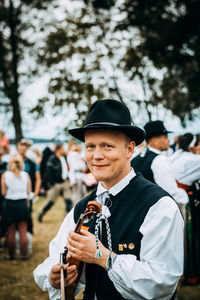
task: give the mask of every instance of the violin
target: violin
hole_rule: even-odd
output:
[[[80,267],[79,269],[80,261],[67,254],[68,254],[68,250],[66,246],[63,253],[60,253],[60,258],[61,286],[61,299],[64,300],[75,300],[74,295],[75,287],[80,277],[80,274],[79,275],[76,283],[75,286],[66,287],[65,281],[66,283],[66,281],[64,269],[64,264],[68,263],[70,267],[70,265],[76,265],[78,268],[80,273]],[[87,230],[90,228],[83,225],[86,218],[90,220],[96,215],[101,212],[101,204],[100,204],[96,201],[89,201],[87,205],[86,209],[83,214],[81,214],[75,228],[74,232],[79,233],[80,233],[81,229]]]

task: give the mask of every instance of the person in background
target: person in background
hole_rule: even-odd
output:
[[[2,195],[1,188],[1,184],[0,185],[0,252],[4,251],[3,250],[3,242],[2,240],[4,235],[3,228],[2,216],[3,208],[4,196]],[[1,182],[1,178],[2,174],[6,171],[7,167],[7,162],[4,162],[2,159],[3,155],[4,157],[5,152],[5,148],[2,146],[0,146],[0,182]]]
[[[42,158],[42,157],[39,150],[35,148],[29,147],[28,151],[26,153],[26,157],[27,157],[33,161],[39,166],[40,166]]]
[[[87,191],[86,186],[84,182],[85,173],[87,169],[87,166],[84,158],[82,154],[81,144],[74,143],[68,149],[67,156],[67,160],[69,167],[69,175],[70,183],[72,187],[73,191],[72,192],[72,201],[74,205],[81,199],[85,196]]]
[[[178,140],[179,136],[177,135],[173,137],[173,142],[170,146],[171,150],[172,148],[172,153],[173,153],[177,150],[178,144]]]
[[[8,163],[9,171],[4,172],[1,179],[1,185],[2,193],[5,198],[3,212],[3,221],[7,229],[7,234],[8,248],[9,256],[5,256],[5,259],[10,260],[15,259],[15,249],[16,243],[15,239],[16,229],[18,229],[19,234],[20,238],[20,242],[21,260],[28,260],[27,252],[28,240],[27,235],[27,231],[28,227],[27,223],[30,217],[30,213],[28,207],[27,199],[29,194],[31,190],[31,183],[29,175],[23,171],[23,158],[19,155],[13,155]]]
[[[29,174],[31,181],[32,190],[31,192],[29,204],[30,215],[32,216],[32,210],[32,206],[35,200],[38,196],[40,191],[41,182],[40,171],[39,166],[26,155],[28,150],[31,146],[32,144],[29,140],[25,139],[21,139],[17,144],[17,149],[18,153],[22,156],[24,163],[24,168],[23,170]],[[33,221],[32,217],[29,219],[28,228],[28,249],[30,255],[32,252],[32,243],[33,225]],[[16,235],[16,240],[18,236],[19,235]]]
[[[69,133],[74,137],[85,142],[86,159],[89,168],[98,182],[97,189],[80,201],[76,205],[66,217],[61,226],[56,237],[51,242],[49,248],[50,256],[33,271],[35,280],[42,290],[49,292],[49,299],[54,300],[61,299],[60,282],[60,268],[59,257],[67,245],[70,256],[83,262],[85,266],[83,276],[78,283],[75,293],[84,282],[85,286],[84,299],[93,300],[151,299],[159,299],[168,300],[172,297],[183,268],[183,234],[184,222],[176,203],[167,192],[144,178],[141,174],[136,174],[130,164],[130,160],[133,155],[135,146],[143,142],[144,138],[144,130],[131,124],[131,119],[129,110],[122,102],[111,99],[105,99],[95,101],[90,108],[83,128],[70,129]],[[80,234],[73,232],[78,220],[91,200],[95,200],[103,206],[101,212],[88,223],[89,231],[81,230]],[[72,287],[77,284],[78,273],[77,266],[65,264],[64,268],[67,274],[66,285]]]
[[[180,204],[181,208],[189,201],[187,193],[178,187],[169,159],[161,153],[168,150],[169,146],[168,131],[165,127],[162,121],[157,120],[148,122],[144,127],[146,135],[147,148],[146,148],[137,156],[131,161],[131,165],[136,172],[141,172],[145,178],[158,185],[170,193],[177,203]]]
[[[184,215],[186,215],[186,222],[185,255],[184,277],[182,283],[187,284],[195,284],[200,283],[200,215],[200,147],[200,136],[189,132],[182,135],[178,137],[178,150],[169,158],[173,167],[174,175],[180,188],[187,192],[189,198],[189,202],[184,209]]]
[[[196,138],[196,142],[192,148],[193,149],[190,149],[192,153],[196,154],[200,154],[200,134],[197,134],[193,136],[197,137]]]
[[[46,195],[47,189],[48,189],[47,186],[46,169],[46,165],[49,158],[53,153],[53,151],[48,147],[47,147],[43,150],[42,155],[42,159],[40,165],[40,169],[41,181],[42,181],[41,185],[41,189],[40,193],[44,195]]]
[[[6,133],[2,130],[0,130],[0,147],[3,147],[5,151],[4,155],[5,154],[9,154],[10,153],[10,149],[9,140],[5,134]]]
[[[34,197],[38,196],[40,190],[41,182],[40,172],[39,167],[36,163],[26,156],[26,154],[31,145],[30,141],[26,139],[21,139],[17,144],[17,149],[18,153],[22,156],[24,163],[24,171],[28,173],[31,179],[32,189],[32,191],[34,195]]]
[[[65,200],[66,208],[67,213],[72,207],[71,192],[71,188],[69,179],[68,174],[68,169],[66,160],[64,156],[65,154],[64,145],[62,144],[56,144],[55,147],[55,152],[51,155],[47,161],[46,166],[46,175],[47,195],[47,199],[43,206],[40,209],[38,215],[38,222],[42,222],[43,217],[47,212],[54,204],[61,192]]]

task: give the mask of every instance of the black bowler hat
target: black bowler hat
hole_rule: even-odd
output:
[[[158,120],[154,121],[151,121],[147,123],[146,124],[144,127],[146,135],[146,140],[147,140],[152,137],[166,134],[171,133],[171,131],[168,131],[165,127],[162,121]]]
[[[107,99],[97,100],[90,108],[87,115],[85,123],[83,128],[69,129],[69,133],[74,137],[84,142],[85,131],[91,129],[114,129],[120,131],[124,133],[136,143],[136,145],[142,143],[145,137],[145,133],[144,130],[136,126],[131,125],[131,118],[129,110],[126,105],[117,100]]]

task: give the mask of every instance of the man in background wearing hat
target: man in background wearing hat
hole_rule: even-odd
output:
[[[50,242],[50,256],[40,265],[34,271],[35,280],[42,290],[48,291],[51,300],[61,299],[59,254],[62,253],[67,241],[68,250],[71,256],[85,263],[85,268],[82,275],[85,275],[85,288],[84,299],[91,300],[101,299],[105,300],[138,299],[171,299],[183,268],[183,219],[175,202],[165,190],[147,180],[140,174],[136,174],[130,165],[130,160],[133,154],[135,145],[140,144],[144,139],[144,132],[141,128],[131,125],[130,113],[127,107],[119,101],[107,99],[105,100],[97,100],[91,107],[88,113],[84,127],[68,130],[71,135],[85,142],[86,158],[90,170],[98,182],[97,189],[78,203],[65,218],[56,237]],[[94,199],[102,205],[102,212],[90,222],[89,232],[81,229],[81,235],[73,232],[80,215],[84,212],[88,202]],[[63,265],[67,272],[67,286],[73,286],[79,276],[76,265]],[[77,286],[77,290],[82,283],[81,279]]]
[[[162,121],[157,120],[148,122],[144,127],[146,135],[147,148],[146,148],[138,155],[131,160],[131,165],[136,172],[141,172],[144,177],[154,183],[155,183],[172,195],[176,202],[180,204],[180,206],[187,203],[189,199],[185,191],[178,187],[177,183],[172,171],[168,157],[161,153],[169,149],[169,144],[168,133],[171,133],[165,127]]]

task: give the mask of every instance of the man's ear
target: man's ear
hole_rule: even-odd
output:
[[[157,142],[157,137],[151,137],[148,142],[148,145],[153,147],[156,146]]]
[[[128,158],[130,159],[133,155],[135,147],[135,143],[136,142],[132,141],[128,144],[127,149],[128,147]]]

